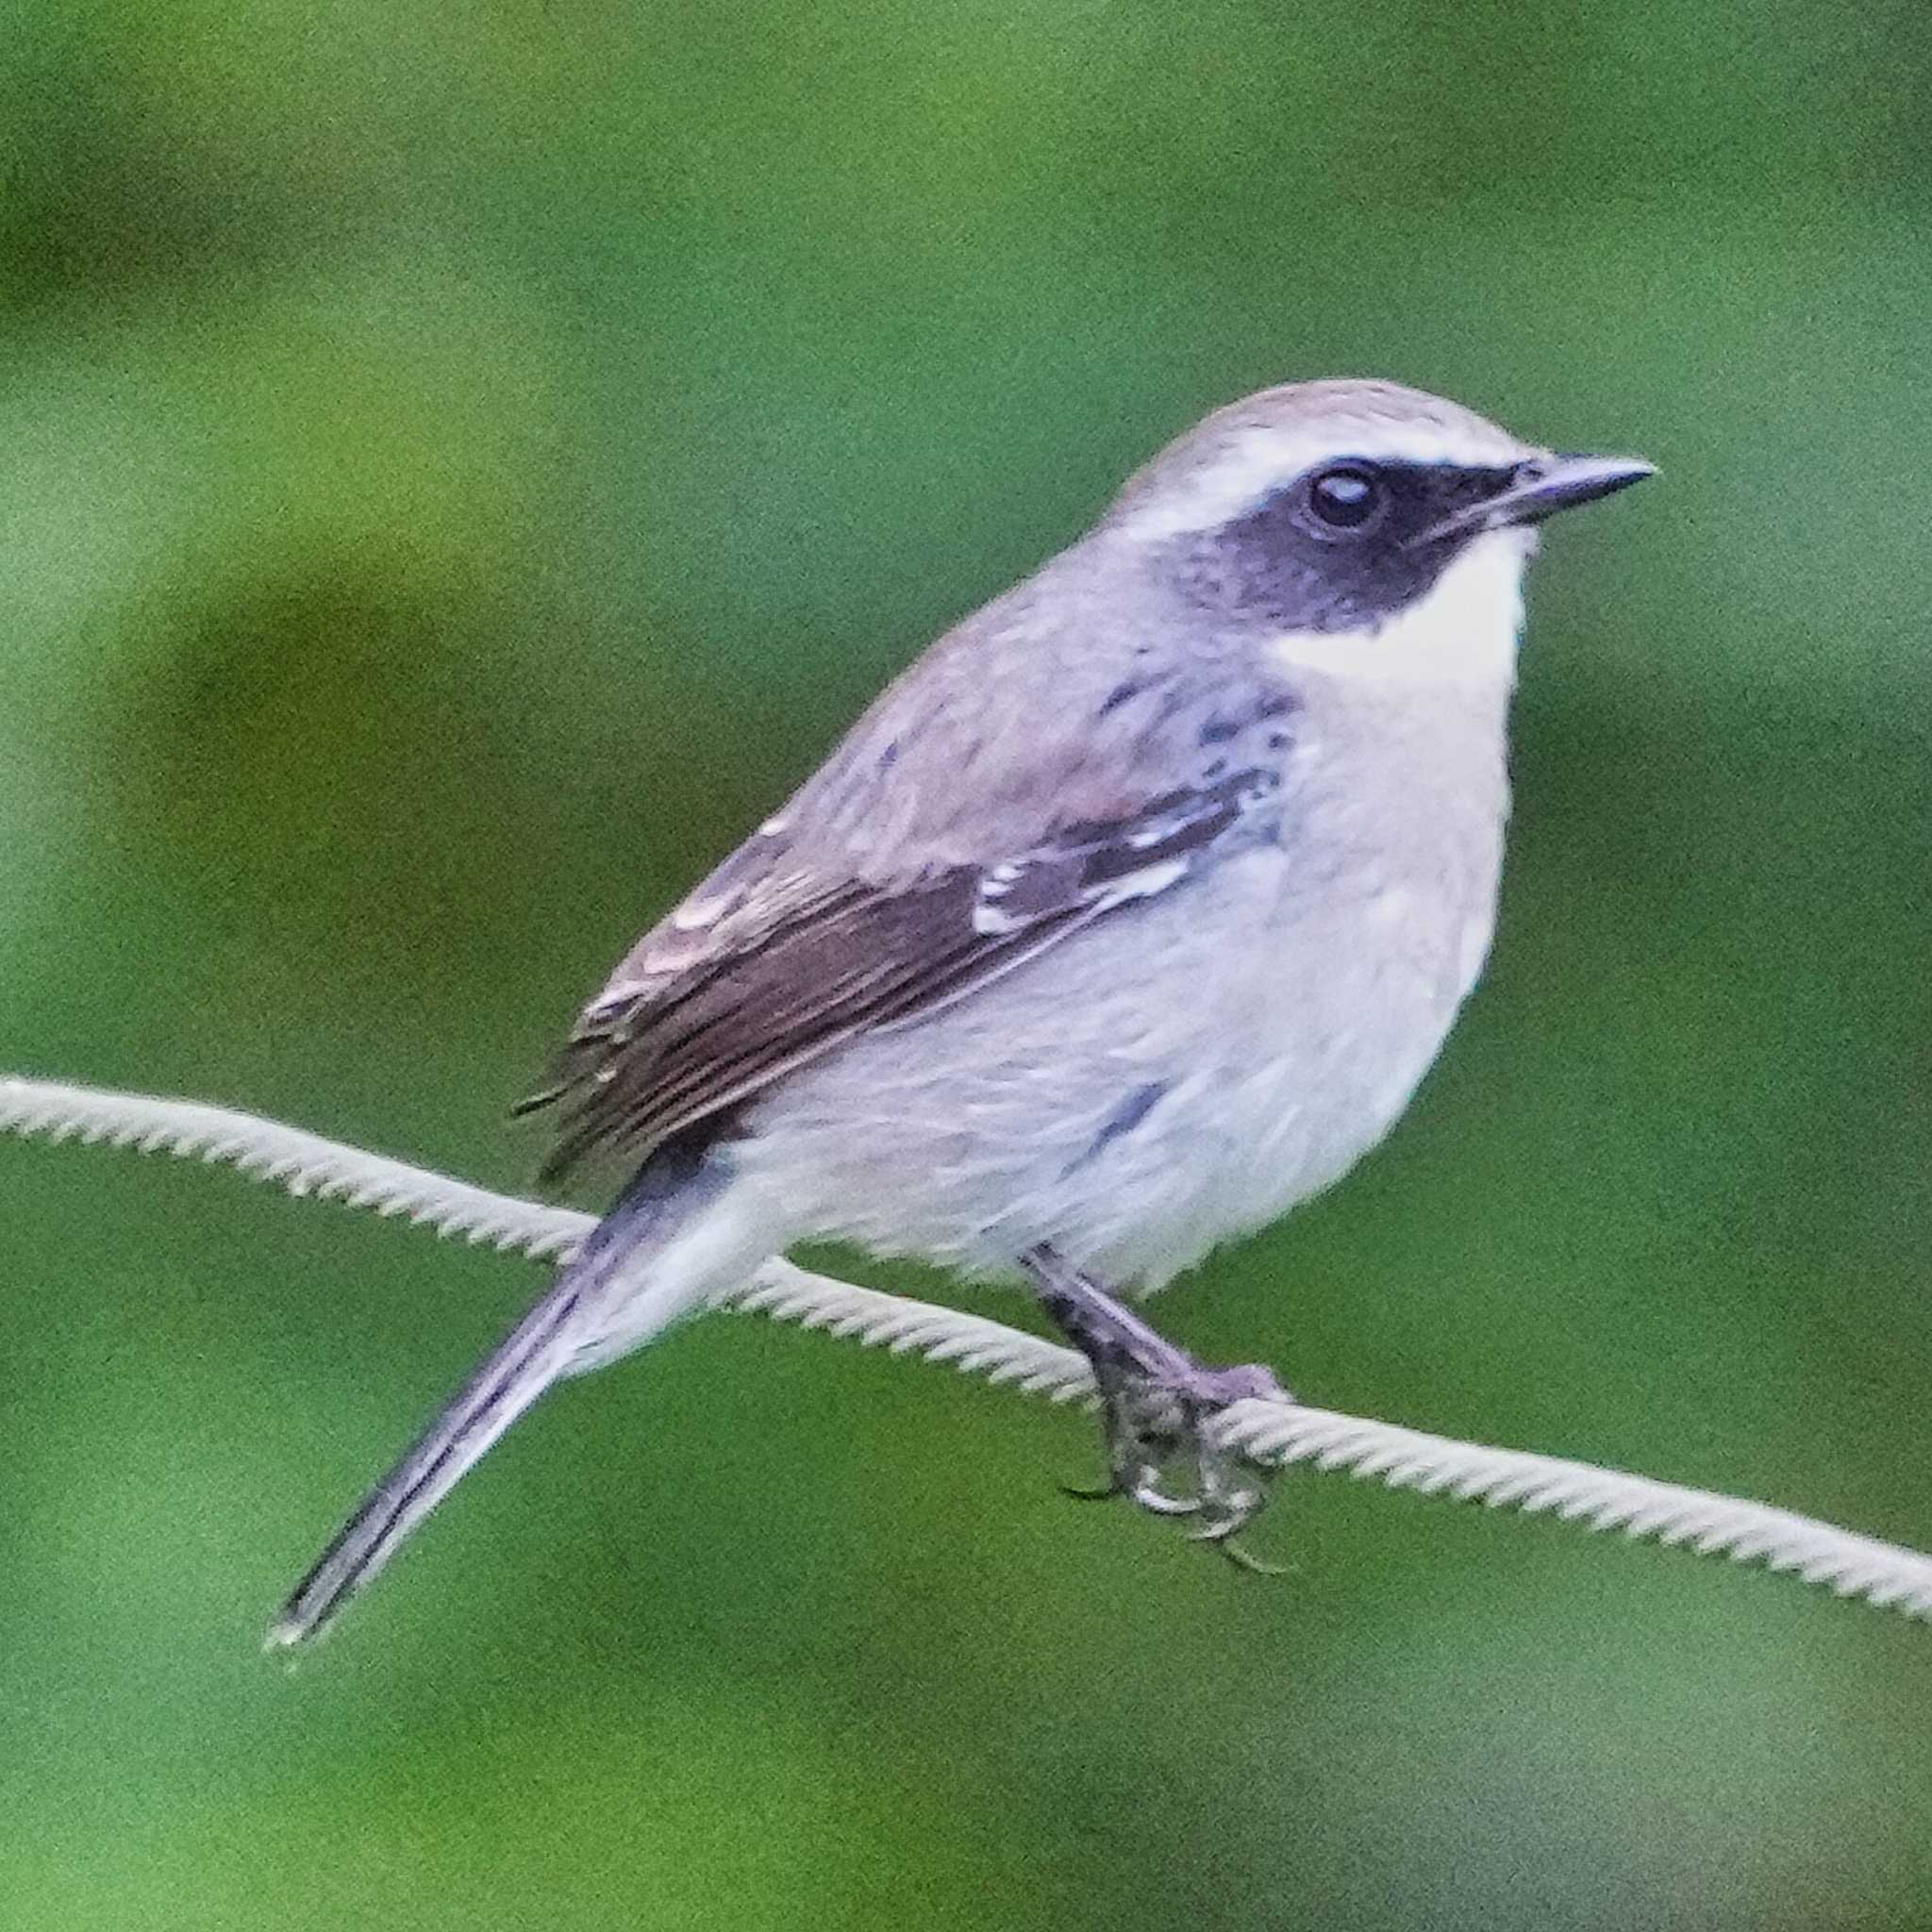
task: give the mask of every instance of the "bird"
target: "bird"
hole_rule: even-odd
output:
[[[287,1600],[268,1634],[272,1649],[319,1635],[493,1442],[553,1385],[630,1354],[802,1240],[834,1239],[1024,1288],[1094,1367],[1111,1495],[1200,1521],[1197,1533],[1229,1550],[1263,1498],[1210,1444],[1205,1420],[1240,1396],[1282,1392],[1266,1367],[1208,1368],[1162,1336],[1135,1305],[1225,1241],[1261,1228],[1340,1179],[1402,1115],[1482,970],[1491,941],[1508,803],[1506,741],[1528,566],[1545,520],[1655,474],[1641,458],[1555,453],[1451,401],[1386,380],[1327,379],[1273,386],[1213,411],[1132,475],[1085,535],[941,637],[876,698],[812,776],[625,956],[571,1031],[549,1086],[525,1105],[557,1116],[548,1184],[596,1158],[628,1174],[608,1210],[529,1311],[356,1510]],[[1194,1471],[1188,1494],[1165,1486],[1176,1456]]]

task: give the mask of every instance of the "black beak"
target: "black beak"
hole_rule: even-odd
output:
[[[1518,466],[1500,491],[1459,508],[1424,531],[1417,541],[1425,542],[1508,526],[1535,525],[1560,511],[1605,497],[1656,474],[1655,466],[1640,458],[1561,454],[1533,458]]]

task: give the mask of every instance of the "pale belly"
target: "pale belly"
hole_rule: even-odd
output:
[[[1005,1274],[1039,1241],[1123,1289],[1155,1289],[1224,1240],[1265,1224],[1338,1178],[1389,1131],[1434,1058],[1484,959],[1493,915],[1496,860],[1481,851],[1474,864],[1310,882],[1307,862],[1269,847],[1231,859],[1190,890],[1111,917],[949,1009],[902,1030],[863,1039],[788,1082],[753,1112],[737,1158],[797,1234],[847,1238],[882,1254],[915,1254],[979,1274]]]

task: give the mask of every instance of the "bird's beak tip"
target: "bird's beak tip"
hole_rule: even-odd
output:
[[[1641,458],[1561,453],[1524,464],[1515,482],[1490,504],[1491,519],[1494,525],[1533,525],[1567,509],[1595,501],[1627,488],[1657,474],[1656,465]]]
[[[1600,482],[1606,491],[1621,489],[1658,474],[1657,466],[1645,458],[1633,456],[1605,456],[1563,453],[1555,457],[1551,470],[1552,476],[1574,476],[1580,482],[1594,478]]]
[[[1537,525],[1565,509],[1598,500],[1657,474],[1656,466],[1644,458],[1555,453],[1529,457],[1515,470],[1507,485],[1491,495],[1459,509],[1426,530],[1415,541],[1426,543],[1482,531]]]

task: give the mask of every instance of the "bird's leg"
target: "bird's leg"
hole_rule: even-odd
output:
[[[1233,1401],[1253,1397],[1287,1400],[1287,1393],[1265,1365],[1206,1368],[1167,1340],[1094,1279],[1069,1266],[1053,1249],[1042,1244],[1022,1258],[1043,1306],[1066,1338],[1089,1358],[1099,1390],[1109,1468],[1108,1483],[1100,1490],[1073,1491],[1094,1499],[1124,1494],[1156,1514],[1202,1514],[1195,1538],[1213,1543],[1241,1567],[1262,1568],[1230,1541],[1262,1507],[1267,1493],[1246,1464],[1209,1442],[1203,1424]],[[1195,1494],[1172,1496],[1158,1484],[1162,1465],[1177,1454],[1186,1454],[1194,1467]]]

